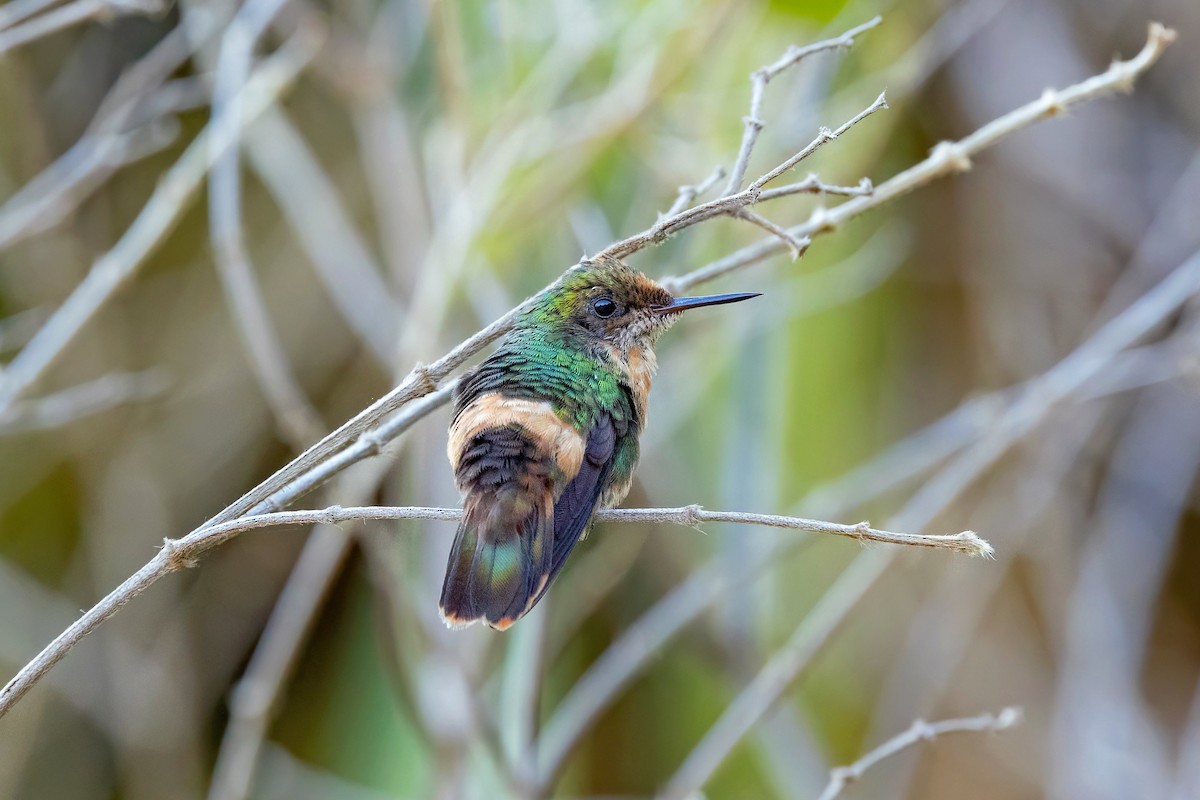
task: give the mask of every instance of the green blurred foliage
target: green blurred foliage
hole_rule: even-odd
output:
[[[890,67],[908,54],[932,59],[919,42],[952,3],[844,1],[546,3],[337,1],[309,7],[331,22],[336,37],[281,105],[338,191],[337,199],[394,291],[403,324],[417,320],[416,345],[388,365],[370,358],[323,286],[272,190],[244,161],[243,221],[249,252],[297,381],[331,427],[385,392],[396,369],[432,360],[592,249],[642,229],[672,204],[678,185],[697,182],[736,153],[749,95],[748,75],[792,44],[809,42],[886,12],[886,24],[864,35],[852,53],[815,58],[770,84],[752,176],[797,150],[823,125],[835,127],[888,87],[893,104],[805,163],[829,183],[880,182],[923,157],[937,140],[966,133],[980,112],[937,64],[914,87]],[[895,203],[816,242],[797,264],[780,257],[721,281],[714,291],[762,290],[756,306],[684,321],[663,340],[641,475],[628,503],[809,514],[804,497],[955,406],[973,389],[1027,377],[988,347],[968,278],[988,221],[955,182]],[[256,386],[213,269],[208,213],[201,193],[134,279],[48,376],[47,391],[115,372],[161,368],[170,381],[163,395],[0,441],[0,558],[62,598],[94,598],[153,554],[163,536],[183,533],[290,458]],[[487,724],[501,730],[514,636],[429,630],[450,528],[408,523],[395,538],[396,586],[383,587],[364,546],[341,572],[279,704],[255,797],[279,797],[288,763],[391,797],[432,798],[458,769],[465,797],[508,796],[492,745],[440,739],[419,708],[440,664],[461,663]],[[227,721],[226,703],[266,621],[295,545],[269,548],[253,538],[301,535],[263,532],[230,543],[194,577],[147,594],[144,615],[116,618],[96,640],[136,648],[135,666],[93,647],[82,693],[46,703],[0,735],[30,742],[28,757],[0,758],[0,787],[55,800],[202,796]],[[851,542],[809,544],[694,623],[607,709],[570,760],[556,795],[647,795],[660,788],[751,677],[787,639],[857,551]],[[79,136],[113,78],[179,21],[174,9],[161,18],[84,27],[26,46],[0,62],[0,199],[12,196]],[[548,631],[568,618],[587,565],[606,557],[604,537],[644,539],[596,606],[561,642],[548,635],[536,720],[542,726],[598,657],[649,609],[705,564],[743,558],[775,533],[717,526],[695,531],[600,525],[574,556],[545,605]],[[890,664],[936,579],[978,566],[903,564],[879,604],[845,627],[779,707],[811,735],[818,758],[845,763],[876,742],[875,718]],[[0,251],[0,319],[30,308],[58,306],[88,268],[127,229],[161,176],[208,120],[207,108],[180,110],[175,142],[118,170],[55,229]],[[443,454],[445,411],[408,434],[392,471],[366,502],[431,505],[457,502]],[[721,218],[632,259],[652,276],[679,274],[761,239],[761,229]],[[705,790],[711,799],[807,795],[780,783],[757,731],[735,748]],[[58,620],[49,616],[0,633],[0,660],[13,672],[28,655],[27,637],[53,636]],[[879,266],[880,279],[822,300],[818,282],[860,263]],[[823,198],[801,196],[775,202],[763,212],[781,223],[801,222]],[[1192,609],[1194,537],[1176,556],[1174,584]],[[899,506],[900,489],[846,512],[882,521]],[[1107,41],[1080,10],[1063,12],[1081,36]],[[404,157],[400,172],[369,147],[375,135]],[[1002,181],[989,172],[950,179],[979,181],[981,204]],[[1032,797],[1023,778],[979,796]],[[1053,684],[1053,668],[1031,656],[1030,683]],[[373,180],[409,204],[395,220]],[[214,594],[240,612],[238,620],[212,619]],[[64,764],[94,777],[91,785],[59,776]],[[208,76],[199,58],[174,77]],[[974,507],[938,522],[961,529]],[[179,688],[150,679],[177,668]],[[957,701],[981,702],[959,682]],[[938,761],[949,782],[964,770]],[[223,633],[210,648],[197,630]],[[342,502],[331,490],[311,502]]]

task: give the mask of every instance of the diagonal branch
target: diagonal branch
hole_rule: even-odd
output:
[[[789,230],[795,238],[831,233],[853,218],[941,177],[969,170],[974,156],[1008,136],[1039,120],[1061,116],[1073,106],[1117,91],[1130,92],[1137,78],[1154,64],[1176,37],[1175,32],[1156,22],[1149,25],[1147,42],[1139,53],[1128,61],[1115,61],[1105,72],[1062,90],[1047,89],[1040,98],[994,120],[961,140],[943,142],[935,147],[927,158],[876,187],[871,194],[855,198],[832,209],[817,208],[808,221]],[[681,291],[698,284],[713,280],[762,260],[782,250],[784,246],[778,240],[768,239],[747,247],[682,276],[664,282],[672,291]]]
[[[399,385],[227,507],[190,536],[244,515],[280,509],[346,467],[373,454],[421,418],[449,400],[450,390],[442,385],[467,360],[512,329],[517,318],[532,302],[528,299],[427,366],[417,366]],[[959,142],[941,145],[925,160],[894,177],[868,196],[857,197],[831,210],[819,210],[809,222],[788,230],[795,239],[826,233],[862,213],[944,175],[969,168],[971,156],[1035,121],[1060,114],[1071,106],[1116,90],[1129,90],[1136,78],[1157,60],[1176,34],[1158,23],[1152,23],[1145,48],[1130,61],[1114,63],[1106,72],[1058,92],[1048,92],[1040,99],[994,121]],[[50,643],[0,691],[0,712],[2,716],[77,643],[120,608],[109,603],[111,598],[133,598],[158,578],[162,559],[170,559],[171,550],[165,547],[155,559],[137,572]],[[670,288],[677,291],[714,279],[757,262],[785,247],[773,238],[670,281]],[[27,366],[16,388],[9,384],[20,355],[0,381],[0,402],[16,397],[49,363]],[[77,332],[83,321],[71,321],[67,329],[40,347],[52,355]],[[555,772],[568,751],[560,749],[548,771]],[[88,318],[96,309],[90,302],[86,310]],[[105,297],[116,289],[115,285],[105,290]],[[150,244],[162,234],[157,231]]]
[[[763,187],[785,173],[873,113],[887,108],[885,94],[880,94],[874,102],[836,129],[821,128],[815,138],[798,152],[755,180],[746,190],[734,194],[730,194],[661,219],[654,225],[639,233],[610,245],[593,258],[624,258],[650,246],[660,244],[682,230],[718,216],[739,216],[742,210],[759,202]]]
[[[989,425],[983,437],[948,463],[911,498],[895,518],[898,525],[926,525],[1022,437],[1032,432],[1053,408],[1106,370],[1120,351],[1125,350],[1200,293],[1200,253],[1196,254],[1134,303],[1104,325],[1083,344],[1030,384],[1030,388]],[[785,644],[748,686],[734,699],[677,770],[670,783],[679,797],[703,785],[747,732],[763,717],[788,687],[798,680],[846,617],[888,569],[893,555],[891,551],[874,551],[860,555],[837,579]]]
[[[727,196],[736,194],[739,190],[746,173],[753,149],[764,126],[761,110],[766,87],[770,80],[789,67],[794,65],[806,57],[823,51],[850,48],[854,43],[854,37],[880,24],[882,18],[877,16],[868,22],[847,31],[838,37],[802,47],[793,46],[777,61],[756,71],[751,77],[752,91],[749,114],[744,118],[744,129],[742,141],[727,185],[723,194]]]
[[[818,800],[835,800],[848,785],[860,779],[866,771],[880,762],[924,741],[931,741],[945,734],[959,732],[998,732],[1006,730],[1020,723],[1023,714],[1019,708],[1008,707],[995,714],[987,713],[967,718],[949,719],[931,723],[916,719],[910,728],[878,746],[850,765],[835,768],[831,772],[830,780]]]
[[[685,185],[679,187],[677,198],[670,208],[662,217],[667,218],[674,216],[689,207],[697,198],[702,196],[720,181],[726,174],[723,167],[718,166],[710,176],[700,183],[695,185]]]

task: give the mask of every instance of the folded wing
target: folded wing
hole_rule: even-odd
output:
[[[464,512],[450,555],[440,603],[443,620],[456,628],[479,620],[502,631],[526,613],[544,594],[591,520],[611,468],[616,436],[612,420],[604,414],[587,436],[583,456],[574,475],[564,474],[561,462],[519,423],[476,431],[466,441],[456,460],[456,479],[466,493]]]

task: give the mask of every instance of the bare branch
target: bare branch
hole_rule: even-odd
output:
[[[662,217],[667,218],[674,216],[689,207],[698,197],[702,197],[718,182],[725,177],[725,169],[719,165],[710,176],[699,184],[679,186],[678,195],[671,207]]]
[[[809,157],[826,144],[836,139],[864,119],[877,111],[888,108],[885,93],[881,93],[872,104],[849,120],[833,132],[826,128],[821,128],[816,138],[806,147],[752,183],[750,189],[757,202],[757,192],[765,185],[791,169],[801,161]]]
[[[807,249],[811,243],[811,239],[806,237],[801,240],[796,239],[784,228],[764,217],[748,209],[743,208],[737,212],[737,218],[745,220],[769,232],[778,238],[788,247],[792,261],[796,261]]]
[[[850,784],[860,779],[866,771],[885,759],[924,741],[932,741],[942,735],[959,732],[997,732],[1006,730],[1020,723],[1022,716],[1021,709],[1014,707],[1008,707],[995,714],[988,713],[968,718],[950,719],[932,723],[917,719],[909,729],[878,746],[850,765],[836,768],[831,771],[830,780],[818,800],[834,800]]]
[[[874,186],[869,178],[863,177],[857,186],[851,187],[825,184],[814,174],[810,173],[803,181],[798,182],[773,189],[765,190],[760,193],[758,200],[760,202],[801,193],[847,196],[851,197],[866,196],[874,193]]]
[[[1038,424],[1058,404],[1076,392],[1090,399],[1089,384],[1107,373],[1112,360],[1200,292],[1200,254],[1196,254],[1134,304],[1100,328],[1092,337],[1041,377],[1022,386],[1015,399],[1009,390],[965,403],[947,417],[886,452],[870,464],[836,481],[834,486],[853,487],[859,502],[895,486],[896,473],[912,475],[948,457],[989,430],[995,433],[944,467],[925,485],[938,488],[923,498],[919,492],[897,516],[897,526],[927,524],[1009,447]],[[544,747],[539,755],[540,783],[545,787],[562,768],[571,751],[592,723],[667,642],[736,584],[755,579],[793,548],[791,543],[762,550],[732,574],[725,564],[714,563],[694,574],[640,617],[574,685],[545,726]],[[733,702],[676,774],[677,785],[700,786],[774,701],[760,686],[768,682],[777,698],[801,673],[834,630],[886,569],[895,550],[863,553],[842,573],[778,655],[770,672],[765,671]],[[819,486],[801,506],[819,505],[827,511],[849,492]],[[865,499],[858,487],[871,486]]]
[[[1022,437],[1033,431],[1052,408],[1105,370],[1116,356],[1200,293],[1200,253],[1196,254],[1034,382],[1033,386],[988,427],[985,436],[946,465],[911,498],[897,517],[897,525],[927,524]],[[803,673],[839,625],[881,577],[891,563],[892,551],[875,551],[859,556],[838,578],[773,659],[733,701],[684,762],[669,783],[680,797],[687,790],[703,785],[736,744]]]
[[[880,24],[882,18],[878,16],[868,22],[847,31],[838,37],[802,47],[793,46],[777,61],[756,71],[751,77],[752,91],[749,114],[744,118],[743,138],[727,185],[723,194],[729,196],[738,193],[746,173],[753,149],[764,126],[761,110],[766,87],[770,80],[784,70],[810,55],[827,50],[848,48],[854,44],[854,37]]]
[[[873,113],[887,108],[885,97],[882,93],[871,105],[861,111],[834,131],[823,127],[813,140],[801,150],[757,179],[744,191],[722,197],[663,218],[650,228],[609,246],[594,257],[624,258],[643,249],[663,242],[676,233],[699,223],[718,216],[739,216],[743,209],[758,202],[763,186],[778,177]],[[796,240],[804,238],[797,235]]]
[[[847,525],[796,517],[740,512],[708,511],[697,505],[676,508],[634,509],[612,509],[597,512],[596,519],[601,521],[652,522],[694,526],[706,522],[722,522],[801,530],[850,538],[865,542],[910,545],[945,549],[975,557],[993,558],[992,546],[971,530],[951,535],[934,535],[890,532],[871,528],[868,522]]]
[[[795,238],[830,233],[864,212],[911,191],[937,178],[970,169],[972,157],[1006,137],[1039,120],[1059,116],[1074,105],[1117,91],[1130,91],[1136,79],[1156,61],[1175,38],[1175,32],[1158,23],[1150,23],[1146,45],[1136,56],[1126,62],[1116,61],[1103,73],[1059,91],[1047,90],[1040,98],[993,121],[957,142],[944,142],[934,147],[928,158],[900,173],[879,186],[869,195],[855,198],[832,209],[818,208],[807,222],[789,229]],[[680,277],[667,279],[668,288],[680,291],[748,266],[780,251],[784,247],[777,239],[768,239],[740,250]]]
[[[659,523],[696,527],[705,522],[735,523],[798,530],[850,538],[859,541],[938,548],[978,557],[993,558],[993,547],[971,530],[951,535],[934,535],[892,532],[874,529],[866,522],[849,525],[804,518],[741,512],[709,511],[697,505],[673,508],[609,509],[596,511],[596,521]],[[264,527],[301,524],[336,524],[352,521],[421,519],[443,521],[461,520],[461,510],[452,508],[368,506],[362,507],[331,506],[321,510],[295,510],[248,516],[202,529],[168,545],[184,558],[190,559],[238,533]]]
[[[277,510],[347,466],[377,451],[401,431],[449,399],[449,391],[438,386],[469,358],[513,328],[516,318],[532,301],[527,300],[429,365],[416,367],[398,386],[265,480],[189,536],[199,535],[246,513]],[[1152,65],[1174,37],[1174,32],[1153,23],[1146,47],[1133,60],[1117,63],[1102,74],[1057,93],[1047,93],[1043,98],[995,121],[963,140],[936,148],[931,157],[890,180],[871,195],[854,198],[832,210],[820,210],[809,222],[788,231],[795,238],[827,232],[857,215],[944,174],[967,168],[972,155],[1030,123],[1056,114],[1073,105],[1117,89],[1128,89],[1139,74]],[[173,547],[165,547],[156,559],[142,568],[58,637],[16,675],[0,693],[0,715],[6,712],[79,640],[118,610],[112,598],[132,598],[164,574],[159,571],[179,557]],[[104,276],[98,291],[91,287],[73,307],[59,310],[64,319],[55,327],[53,319],[0,379],[0,407],[16,399],[44,370],[132,269],[114,276]],[[777,252],[783,245],[773,238],[674,280],[671,288],[680,289],[719,277]],[[135,264],[144,256],[145,234],[138,230]],[[427,398],[385,424],[378,424],[419,398]],[[152,246],[169,226],[170,219],[149,238]],[[563,749],[549,769],[555,772],[568,751]],[[119,260],[105,271],[118,271],[124,262]]]
[[[180,539],[167,539],[159,553],[129,579],[95,605],[58,637],[0,691],[0,716],[6,713],[43,674],[76,642],[160,579],[173,572],[193,566],[199,555],[244,531],[280,525],[317,524],[335,525],[347,521],[416,519],[456,521],[461,518],[461,509],[417,507],[331,507],[319,510],[286,511],[247,516],[201,528]],[[660,522],[692,526],[705,521],[732,522],[788,528],[870,541],[941,548],[977,556],[991,556],[991,546],[969,530],[952,536],[934,536],[874,530],[866,523],[847,525],[800,518],[730,512],[710,512],[694,506],[680,508],[607,510],[596,513],[597,520]]]

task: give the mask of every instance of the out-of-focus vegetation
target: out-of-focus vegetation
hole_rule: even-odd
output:
[[[1200,566],[1195,479],[1200,462],[1196,300],[1103,368],[1098,379],[1054,402],[969,486],[938,495],[984,446],[1004,437],[1003,411],[1033,381],[1200,249],[1200,6],[1185,0],[852,0],[845,2],[464,2],[291,0],[265,35],[260,59],[303,28],[322,27],[324,45],[275,107],[247,127],[242,144],[244,242],[290,373],[328,430],[579,259],[651,223],[684,184],[697,182],[736,154],[749,95],[748,74],[786,49],[885,15],[849,52],[815,56],[771,84],[753,176],[888,92],[890,110],[872,116],[805,164],[829,183],[879,182],[1000,114],[1138,50],[1149,18],[1177,27],[1181,40],[1128,96],[1103,99],[1021,133],[980,157],[971,172],[935,183],[820,239],[796,264],[781,256],[728,278],[716,290],[761,290],[763,299],[685,320],[663,339],[638,481],[626,505],[683,505],[858,520],[917,519],[925,533],[978,529],[999,551],[989,564],[926,551],[898,554],[776,706],[717,769],[704,791],[709,798],[817,797],[833,765],[847,762],[918,719],[1024,706],[1025,724],[1000,736],[962,735],[906,752],[849,789],[857,797],[1195,797],[1200,790]],[[443,630],[435,607],[452,525],[433,522],[352,526],[345,552],[330,531],[316,620],[271,714],[249,796],[260,798],[501,797],[529,792],[506,776],[608,648],[703,568],[739,571],[768,545],[800,534],[742,527],[597,526],[539,609],[509,632]],[[162,242],[0,424],[0,663],[12,674],[88,606],[149,559],[164,537],[183,535],[292,457],[298,445],[265,403],[218,276],[203,183]],[[162,176],[204,126],[228,7],[186,1],[159,12],[88,21],[10,48],[0,59],[0,359],[7,363],[134,221]],[[0,796],[58,800],[196,798],[209,792],[236,688],[307,536],[292,529],[245,534],[135,601],[80,646],[0,724]],[[721,595],[618,692],[568,758],[554,795],[653,795],[862,550],[851,542],[809,541]],[[361,464],[300,504],[454,505],[458,500],[444,456],[446,409],[417,425],[381,462]],[[117,79],[174,34],[179,58],[90,162],[79,152]],[[650,275],[680,274],[761,238],[760,228],[717,219],[632,259]],[[773,200],[773,221],[801,222],[823,198]],[[925,431],[973,397],[977,407]]]

